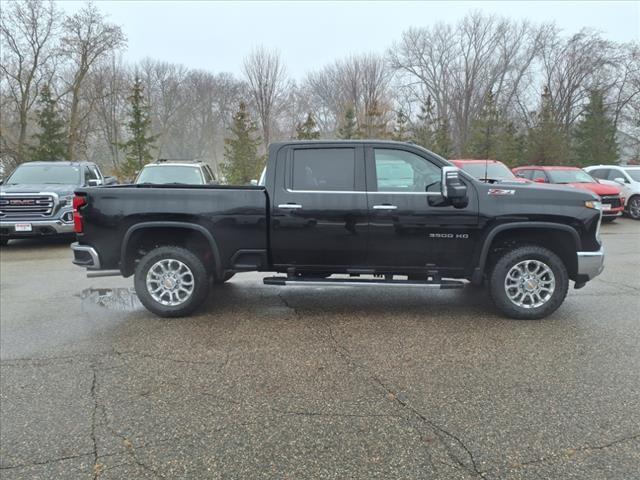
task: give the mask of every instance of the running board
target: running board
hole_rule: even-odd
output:
[[[453,289],[460,289],[465,286],[465,282],[456,280],[442,280],[438,283],[426,281],[400,280],[388,280],[388,281],[376,279],[371,280],[367,279],[354,279],[350,278],[346,279],[339,278],[333,279],[312,279],[281,277],[273,276],[275,277],[267,277],[262,280],[265,285],[284,286],[374,286],[395,287]]]

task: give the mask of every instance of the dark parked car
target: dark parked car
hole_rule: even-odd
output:
[[[114,177],[104,177],[96,164],[89,162],[54,162],[31,162],[22,164],[0,185],[0,239],[3,245],[11,239],[28,238],[43,236],[74,235],[73,222],[72,201],[75,189],[81,186],[96,186],[115,183]]]
[[[219,283],[242,271],[270,271],[284,274],[263,279],[268,285],[380,285],[404,288],[461,288],[467,280],[477,285],[486,284],[497,307],[510,318],[539,319],[558,309],[566,296],[570,279],[579,289],[602,271],[604,255],[599,235],[601,212],[598,198],[589,192],[552,186],[541,187],[533,183],[491,184],[481,182],[425,149],[405,143],[377,141],[302,141],[271,144],[263,185],[238,187],[222,186],[165,186],[139,185],[77,190],[75,200],[77,242],[72,245],[75,263],[102,274],[134,275],[134,284],[140,300],[151,311],[162,316],[182,316],[193,312],[207,297],[211,281]]]

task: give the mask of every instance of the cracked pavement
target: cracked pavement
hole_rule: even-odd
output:
[[[205,308],[188,319],[158,319],[144,310],[130,290],[132,280],[113,277],[87,279],[82,270],[72,265],[67,243],[32,241],[13,242],[0,251],[0,471],[1,479],[67,479],[286,478],[581,479],[640,479],[640,222],[623,219],[602,227],[607,256],[605,273],[581,290],[571,290],[563,307],[544,321],[523,322],[502,318],[493,310],[485,294],[477,291],[387,291],[383,288],[282,288],[263,286],[259,274],[239,274],[228,284],[214,290]]]

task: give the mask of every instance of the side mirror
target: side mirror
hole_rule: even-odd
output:
[[[533,180],[535,183],[547,183],[545,179],[543,178],[537,178]]]
[[[626,183],[627,183],[625,179],[621,177],[615,177],[613,181],[619,184],[624,185]]]
[[[442,168],[442,178],[441,180],[442,196],[450,202],[455,208],[463,208],[467,206],[468,202],[467,187],[461,180],[459,174],[459,169],[455,167],[446,166]]]
[[[108,177],[104,177],[104,185],[113,185],[117,184],[117,180],[115,177],[111,176],[106,176]]]
[[[254,179],[250,180],[250,185],[253,186],[257,186],[258,184],[258,180]]]
[[[102,182],[98,179],[90,179],[87,185],[91,187],[100,186]]]
[[[525,175],[524,174],[520,172],[516,172],[516,177],[521,178],[525,178]]]

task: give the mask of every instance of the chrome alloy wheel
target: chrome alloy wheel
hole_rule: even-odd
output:
[[[545,304],[552,296],[555,289],[555,277],[550,267],[541,261],[535,260],[526,260],[518,263],[511,268],[507,274],[505,279],[504,286],[505,291],[510,301],[517,306],[526,309],[537,308]]]
[[[174,259],[164,259],[155,263],[148,271],[146,278],[146,287],[149,293],[154,300],[163,305],[170,306],[178,306],[182,304],[190,298],[194,291],[195,286],[194,277],[192,272],[186,264]]]

